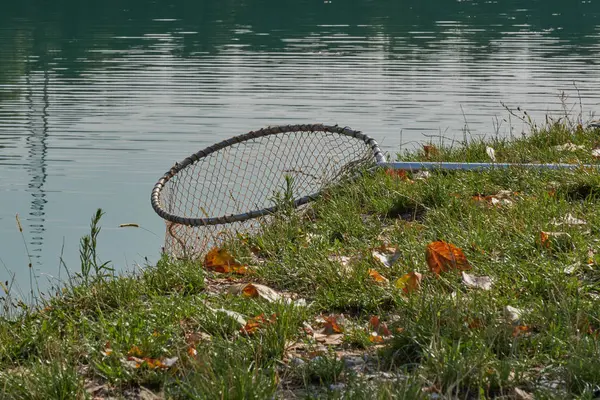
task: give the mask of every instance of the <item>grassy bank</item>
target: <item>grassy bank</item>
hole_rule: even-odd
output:
[[[87,281],[71,286],[39,307],[0,321],[0,397],[9,399],[136,398],[149,399],[324,398],[517,398],[595,398],[600,385],[600,256],[600,176],[596,170],[539,171],[516,169],[479,172],[437,172],[417,174],[376,171],[353,183],[328,191],[316,203],[299,212],[283,209],[261,235],[237,239],[205,264],[164,260],[134,276],[95,275],[92,261]],[[402,160],[489,161],[487,147],[493,147],[498,162],[548,162],[597,163],[592,153],[600,141],[600,132],[553,123],[523,139],[479,141],[451,147],[432,147],[401,155]],[[230,253],[239,264],[226,265]],[[233,269],[232,273],[215,272],[224,268]]]

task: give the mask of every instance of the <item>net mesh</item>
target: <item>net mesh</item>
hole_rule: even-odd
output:
[[[214,151],[210,148],[197,154],[193,161],[176,172],[164,185],[158,196],[158,202],[164,211],[176,217],[176,222],[165,217],[167,225],[164,252],[178,258],[197,258],[213,247],[229,239],[233,234],[257,231],[264,223],[275,204],[274,199],[290,186],[294,199],[304,199],[303,203],[326,187],[350,175],[358,167],[375,161],[374,151],[376,147],[361,134],[363,141],[354,136],[323,130],[310,126],[308,130],[292,130],[275,134],[259,135],[226,145]],[[252,213],[262,214],[256,219]]]

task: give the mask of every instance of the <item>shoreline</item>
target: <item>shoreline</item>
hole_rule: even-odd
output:
[[[427,174],[398,170],[381,171],[329,191],[304,211],[278,213],[261,234],[231,241],[219,254],[198,262],[173,261],[166,258],[134,275],[113,276],[111,271],[96,261],[95,244],[101,215],[96,213],[87,244],[82,240],[82,252],[88,273],[81,272],[80,280],[36,309],[23,307],[18,316],[0,318],[0,393],[9,398],[179,398],[300,398],[304,397],[409,398],[457,397],[462,398],[593,397],[599,383],[600,283],[600,173],[580,166],[574,170],[544,171],[515,168],[468,172],[431,171]],[[533,133],[525,138],[476,140],[456,148],[429,144],[419,150],[398,155],[402,162],[490,162],[490,147],[498,163],[561,163],[598,165],[599,130],[560,122],[533,129]]]

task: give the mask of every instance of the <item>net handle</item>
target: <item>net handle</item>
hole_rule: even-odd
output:
[[[372,138],[358,131],[336,125],[310,124],[299,124],[268,127],[230,138],[215,144],[197,152],[186,158],[181,162],[176,164],[158,180],[151,193],[151,204],[155,212],[165,220],[175,223],[190,226],[203,226],[239,222],[269,214],[276,210],[275,206],[245,213],[219,217],[199,218],[187,218],[172,214],[162,208],[159,198],[165,184],[184,168],[217,151],[232,145],[260,137],[291,132],[323,132],[334,133],[359,139],[371,147],[375,159],[378,164],[387,162],[377,142]],[[295,208],[312,200],[319,194],[315,193],[295,200],[294,204]]]

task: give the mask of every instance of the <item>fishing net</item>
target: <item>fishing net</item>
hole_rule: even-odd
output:
[[[277,211],[278,199],[285,195],[293,206],[298,207],[311,201],[325,188],[355,174],[358,168],[385,161],[377,144],[373,139],[357,131],[341,127],[316,124],[312,125],[293,125],[270,127],[231,138],[204,149],[177,163],[159,180],[152,191],[151,202],[154,209],[165,221],[167,226],[164,251],[171,256],[179,258],[196,258],[238,233],[246,233],[259,230],[267,218]]]

